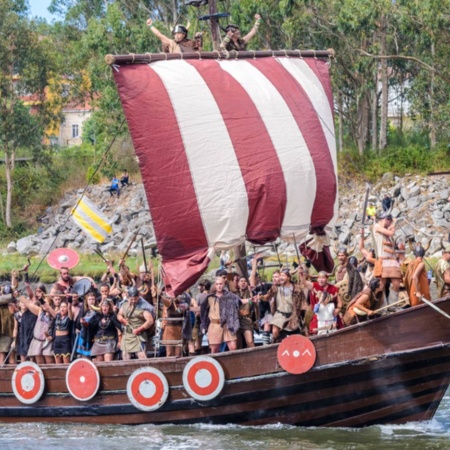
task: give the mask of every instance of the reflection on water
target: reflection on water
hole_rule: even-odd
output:
[[[118,450],[139,449],[154,450],[158,449],[207,450],[255,449],[260,450],[282,450],[295,449],[304,450],[327,449],[363,450],[388,449],[401,450],[450,449],[450,394],[448,391],[433,421],[391,426],[375,426],[362,429],[341,429],[305,428],[277,425],[258,427],[196,425],[192,426],[166,425],[162,426],[144,425],[138,426],[71,424],[65,425],[31,423],[27,424],[7,424],[1,426],[0,445],[1,450],[12,449],[16,450],[44,448],[51,449],[95,450],[99,449]]]

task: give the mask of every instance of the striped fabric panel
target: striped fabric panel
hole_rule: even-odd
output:
[[[336,167],[332,104],[330,104],[328,70],[324,62],[315,60],[313,69],[304,61],[293,58],[269,58],[249,61],[163,61],[145,65],[122,66],[114,74],[139,161],[166,275],[166,281],[175,293],[182,291],[204,271],[214,250],[231,247],[246,240],[260,244],[280,237],[285,240],[300,239],[306,235],[310,226],[325,226],[332,221],[337,198]]]
[[[98,242],[102,243],[108,235],[112,233],[112,227],[109,223],[107,217],[98,209],[96,205],[85,196],[83,196],[72,210],[72,219],[82,230]]]

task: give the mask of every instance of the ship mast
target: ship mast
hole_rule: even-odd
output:
[[[218,21],[216,16],[217,10],[216,0],[209,0],[209,4],[210,26],[213,45],[213,49],[219,51],[220,47],[221,40]]]

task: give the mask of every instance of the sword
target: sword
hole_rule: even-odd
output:
[[[73,347],[70,358],[71,363],[72,362],[75,356],[77,347],[78,346],[79,336],[79,332],[77,332]]]
[[[10,349],[5,358],[3,363],[2,363],[0,367],[3,367],[6,363],[6,362],[8,359],[11,353],[14,351],[15,347],[15,340],[13,340],[13,343],[12,341]]]
[[[124,260],[125,260],[132,245],[136,239],[138,234],[139,234],[140,230],[141,229],[138,229],[130,242],[128,246],[121,259]]]

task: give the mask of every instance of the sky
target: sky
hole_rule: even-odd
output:
[[[45,18],[48,22],[51,22],[55,17],[51,15],[47,9],[49,6],[51,2],[51,0],[29,0],[30,9],[32,17],[37,16]]]

